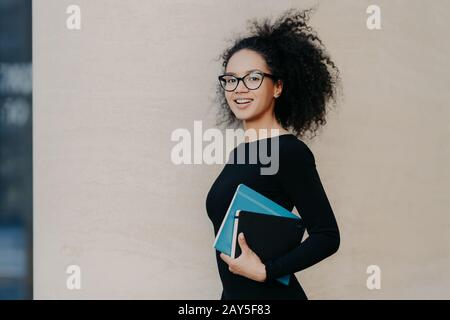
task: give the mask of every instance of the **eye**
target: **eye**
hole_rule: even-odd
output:
[[[256,82],[260,81],[262,79],[262,75],[261,75],[258,73],[253,73],[251,74],[250,74],[248,78],[250,80],[248,81]]]
[[[222,78],[222,82],[226,83],[227,84],[232,84],[237,80],[233,77],[231,76],[227,76]]]

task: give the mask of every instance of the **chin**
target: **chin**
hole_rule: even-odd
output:
[[[245,112],[238,110],[240,111],[233,111],[234,115],[237,119],[242,121],[245,120],[249,120],[253,118],[254,116],[254,114],[252,113]]]

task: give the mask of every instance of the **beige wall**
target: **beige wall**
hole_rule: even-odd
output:
[[[303,8],[317,1],[209,1],[38,0],[33,2],[34,276],[35,299],[59,298],[219,299],[221,287],[212,246],[214,234],[205,209],[206,194],[223,165],[173,165],[170,158],[172,130],[185,127],[192,131],[194,120],[203,120],[204,129],[214,126],[215,106],[212,102],[219,63],[213,60],[226,45],[225,39],[244,29],[248,18],[279,14],[292,5]],[[385,299],[450,298],[450,181],[449,110],[450,45],[447,39],[450,27],[446,13],[450,8],[449,1],[379,1],[319,1],[319,9],[311,20],[342,72],[345,96],[337,111],[332,113],[319,138],[307,142],[315,154],[319,172],[340,226],[342,241],[338,254],[297,274],[310,299]],[[382,30],[371,31],[366,28],[366,9],[371,3],[381,6]],[[66,7],[77,3],[81,8],[82,30],[71,31],[66,28]],[[81,290],[67,290],[66,285],[66,267],[74,264],[81,267]],[[381,268],[381,290],[368,290],[366,268],[373,263]]]

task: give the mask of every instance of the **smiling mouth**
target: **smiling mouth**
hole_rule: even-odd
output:
[[[247,104],[253,101],[253,99],[235,99],[234,101],[235,103],[240,105]]]

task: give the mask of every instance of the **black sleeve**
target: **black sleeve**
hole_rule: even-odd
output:
[[[339,231],[336,220],[317,171],[313,154],[306,144],[301,141],[297,141],[284,150],[280,150],[279,171],[276,176],[281,186],[287,194],[296,208],[304,222],[309,236],[297,247],[285,255],[270,261],[265,261],[266,271],[266,282],[281,276],[294,273],[309,267],[335,253],[339,249],[340,239]]]

